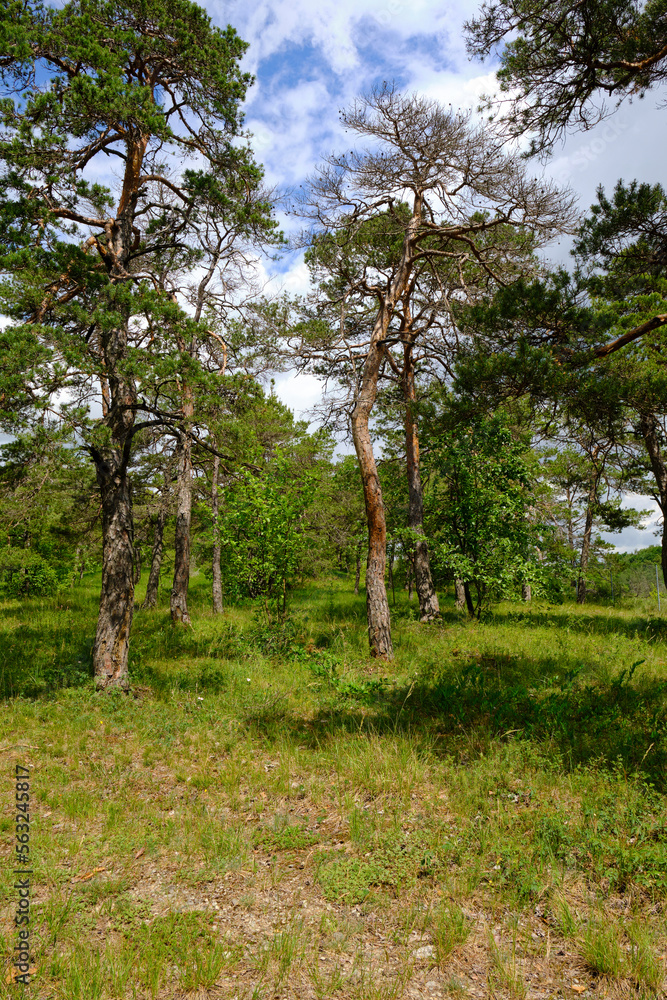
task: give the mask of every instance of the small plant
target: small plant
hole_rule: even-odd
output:
[[[272,828],[266,828],[256,831],[254,838],[255,846],[260,846],[268,850],[289,851],[301,850],[318,842],[320,838],[317,834],[309,831],[303,825],[291,824],[286,824]]]
[[[436,951],[436,958],[438,965],[442,965],[458,945],[465,943],[472,929],[472,923],[458,906],[454,904],[440,904],[433,912],[431,919],[431,932]]]
[[[226,963],[226,951],[223,946],[210,940],[203,943],[199,943],[194,946],[191,953],[185,957],[185,963],[180,980],[182,988],[187,991],[193,991],[202,988],[207,990],[213,987],[217,981],[222,970]]]
[[[336,656],[325,651],[319,651],[316,658],[309,661],[308,665],[313,674],[324,682],[341,697],[352,699],[366,703],[370,703],[386,690],[388,685],[387,678],[383,677],[360,680],[339,675],[339,662]]]
[[[566,938],[571,938],[576,936],[579,925],[575,916],[564,897],[557,895],[554,900],[554,915],[557,927],[561,934]]]
[[[337,961],[332,969],[322,969],[320,965],[320,952],[316,949],[312,952],[309,975],[315,994],[316,1000],[328,1000],[344,990],[348,984],[348,979]]]
[[[303,959],[305,952],[305,944],[303,938],[303,920],[294,920],[285,930],[275,934],[270,947],[271,956],[278,965],[276,983],[281,985],[287,978],[294,963],[298,963]]]
[[[627,930],[630,941],[630,950],[628,954],[628,963],[630,975],[639,986],[645,986],[657,991],[663,983],[664,977],[664,970],[655,950],[653,936],[648,928],[637,922],[629,926]]]
[[[350,995],[356,1000],[399,1000],[404,994],[413,973],[413,968],[411,964],[406,964],[395,973],[391,979],[376,974],[380,970],[366,967],[361,969],[355,991]]]
[[[527,990],[517,960],[517,942],[515,933],[512,940],[511,954],[507,955],[496,943],[492,936],[489,937],[489,943],[492,968],[489,979],[496,982],[515,1000],[524,1000]]]
[[[452,976],[448,980],[445,987],[450,996],[457,997],[464,996],[467,992],[465,985],[456,976]]]
[[[327,900],[351,904],[363,902],[369,894],[371,887],[375,882],[377,876],[373,865],[356,860],[346,861],[335,860],[321,865],[318,870],[317,876]]]
[[[300,655],[304,639],[303,623],[296,617],[287,613],[271,617],[263,608],[258,606],[255,610],[254,619],[255,624],[247,635],[246,640],[249,645],[259,650],[267,656],[277,656]]]
[[[618,978],[622,975],[623,967],[622,952],[617,930],[615,926],[603,927],[591,921],[583,936],[581,942],[581,950],[582,956],[590,969],[595,974]]]

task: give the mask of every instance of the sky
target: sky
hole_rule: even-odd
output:
[[[254,0],[204,0],[215,24],[231,24],[249,45],[243,66],[257,78],[246,103],[246,125],[252,132],[256,157],[264,166],[268,184],[283,189],[298,188],[324,155],[343,150],[349,141],[339,123],[339,111],[375,84],[394,82],[400,89],[418,92],[458,108],[475,108],[481,95],[495,90],[496,61],[469,61],[461,25],[479,9],[477,0],[356,0],[272,0],[271,4]],[[534,169],[573,189],[583,212],[593,203],[600,182],[609,191],[619,178],[664,183],[667,142],[666,118],[656,93],[626,104],[590,131],[570,134],[545,166],[535,162]],[[305,416],[320,398],[321,385],[311,376],[277,378],[276,391],[298,416]],[[298,293],[308,289],[308,276],[301,256],[293,252],[274,265],[271,287]],[[627,505],[655,510],[647,530],[627,529],[620,535],[605,536],[622,551],[656,543],[657,507],[649,498],[626,497]],[[548,254],[554,262],[568,264],[570,241],[552,247]],[[293,220],[280,216],[286,232],[294,226]]]

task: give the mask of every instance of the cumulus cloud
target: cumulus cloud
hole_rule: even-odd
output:
[[[626,528],[620,533],[601,532],[601,537],[615,546],[618,552],[632,552],[638,549],[658,544],[662,528],[662,515],[657,503],[650,497],[640,496],[636,494],[624,494],[622,506],[626,508],[632,508],[636,510],[649,510],[653,512],[646,518],[641,526]]]
[[[258,160],[264,164],[268,183],[287,189],[299,188],[324,155],[344,149],[349,141],[339,123],[339,111],[360,94],[387,80],[404,90],[416,91],[455,108],[476,109],[482,96],[496,91],[495,64],[468,61],[462,24],[479,10],[479,0],[353,0],[281,0],[249,3],[238,0],[203,0],[217,24],[231,23],[250,46],[243,64],[257,78],[246,103],[246,119]],[[650,98],[628,105],[590,131],[570,134],[545,167],[535,162],[533,168],[578,193],[582,212],[593,202],[599,182],[609,190],[619,178],[660,181],[667,145],[664,114]],[[266,290],[283,290],[303,294],[308,290],[308,272],[301,255],[293,254],[266,270]],[[276,382],[276,391],[299,415],[307,412],[319,398],[320,384],[310,376],[283,376]],[[608,538],[622,548],[653,543],[654,522],[644,530],[634,529]],[[567,237],[547,250],[552,261],[568,265],[571,240]],[[286,215],[281,217],[288,232],[296,230],[298,222]],[[642,497],[640,507],[651,503]]]
[[[339,110],[349,105],[355,97],[386,79],[407,90],[415,90],[456,107],[475,107],[481,94],[493,88],[494,78],[489,68],[467,62],[461,25],[476,9],[476,0],[457,0],[446,5],[428,0],[326,0],[314,6],[309,0],[283,0],[250,4],[209,0],[206,6],[219,24],[231,23],[250,46],[243,65],[257,78],[247,97],[246,122],[258,160],[263,163],[268,184],[295,191],[324,157],[345,147],[349,141],[339,123]],[[291,265],[284,260],[276,269],[280,281],[304,290],[302,258],[296,257]],[[294,232],[300,223],[289,217],[282,217],[287,232]],[[291,279],[289,267],[296,271]]]
[[[385,80],[458,108],[476,108],[482,95],[496,91],[495,64],[468,61],[462,25],[478,11],[478,0],[369,0],[323,0],[315,6],[308,0],[275,0],[250,4],[235,0],[207,0],[206,6],[218,24],[231,23],[250,45],[244,64],[257,78],[248,95],[246,120],[258,160],[264,164],[268,184],[296,190],[326,154],[344,149],[349,141],[339,123],[339,110],[349,105],[356,96]],[[619,177],[658,180],[667,142],[662,112],[649,100],[624,105],[619,112],[588,132],[571,134],[544,169],[547,176],[579,193],[582,210],[593,202],[598,182],[610,189]],[[280,282],[304,290],[303,258],[297,256],[283,261],[274,269]],[[565,239],[548,250],[552,261],[568,264],[571,240]],[[285,229],[293,233],[299,224],[292,217],[282,216]]]

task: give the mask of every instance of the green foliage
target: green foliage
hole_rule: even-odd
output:
[[[298,569],[304,548],[303,518],[316,483],[316,473],[307,470],[296,480],[293,462],[278,453],[260,474],[247,473],[242,475],[225,492],[225,511],[219,526],[225,589],[233,597],[261,598],[273,605],[276,612],[284,613],[286,609],[286,592]]]
[[[440,904],[430,916],[430,920],[438,965],[442,965],[447,960],[458,945],[465,943],[472,929],[472,923],[457,904]]]
[[[417,844],[400,842],[398,836],[390,836],[374,845],[371,857],[367,860],[352,859],[323,851],[317,861],[317,877],[326,899],[334,902],[351,904],[363,902],[374,888],[386,888],[397,894],[402,890],[415,885],[421,871],[422,855]]]
[[[647,596],[655,593],[656,585],[656,567],[661,565],[661,547],[655,544],[633,553],[616,553],[610,562],[614,577],[616,595]]]
[[[318,834],[305,828],[303,824],[289,823],[284,818],[280,821],[276,821],[272,828],[264,828],[257,831],[254,837],[255,845],[271,851],[296,851],[310,847],[318,842],[320,838]]]
[[[27,549],[4,551],[0,557],[0,573],[5,577],[4,588],[6,595],[14,597],[41,597],[55,594],[59,583],[58,574],[38,553]]]
[[[553,0],[547,7],[538,0],[489,0],[482,5],[479,15],[467,24],[469,52],[485,57],[502,44],[499,80],[503,91],[512,93],[513,99],[505,117],[505,124],[513,137],[528,131],[537,132],[531,150],[550,148],[567,125],[592,125],[602,117],[605,109],[595,99],[601,94],[622,100],[626,96],[644,93],[664,80],[667,73],[664,48],[667,37],[667,13],[663,0],[589,0],[584,4],[569,0]]]
[[[307,513],[307,532],[309,540],[309,566],[312,572],[320,573],[334,569],[349,570],[351,564],[362,557],[366,540],[366,520],[362,486],[358,463],[355,456],[348,455],[333,463],[322,463],[320,467],[321,476]]]
[[[45,426],[45,414],[55,411],[92,458],[103,481],[113,467],[125,474],[143,429],[178,423],[184,381],[201,396],[215,389],[208,352],[198,350],[220,319],[183,309],[193,268],[213,261],[211,276],[234,259],[237,250],[279,241],[269,202],[260,189],[262,173],[241,133],[241,104],[252,78],[239,67],[246,45],[231,28],[216,28],[202,8],[188,0],[75,0],[57,8],[37,1],[2,10],[1,29],[7,40],[1,71],[7,97],[2,104],[3,131],[0,143],[3,242],[0,248],[0,308],[13,322],[2,334],[3,362],[0,371],[0,424],[12,434]],[[107,394],[101,419],[90,407],[94,396]],[[117,182],[109,162],[126,163]]]
[[[90,513],[89,503],[95,487],[91,468],[74,446],[68,427],[45,421],[38,424],[31,434],[20,433],[0,448],[0,519],[6,543],[0,550],[0,586],[4,582],[6,592],[15,596],[45,596],[55,593],[57,587],[72,583],[75,574],[89,567],[99,553],[96,517]]]
[[[529,509],[533,503],[535,476],[524,445],[513,438],[501,415],[490,418],[480,418],[468,427],[434,434],[430,439],[428,465],[432,478],[426,501],[428,535],[432,539],[435,565],[472,585],[475,591],[475,613],[479,616],[484,605],[516,590],[518,581],[533,579],[536,575],[530,547],[538,541],[536,526],[532,524]]]
[[[664,241],[667,228],[667,196],[662,186],[633,181],[627,186],[619,179],[610,199],[601,184],[597,190],[597,199],[590,209],[590,213],[581,226],[574,249],[576,257],[587,272],[604,272],[603,281],[596,286],[599,292],[608,291],[614,296],[630,291],[629,282],[633,278],[638,284],[664,274]],[[624,286],[619,287],[618,282],[625,276]]]
[[[336,656],[324,651],[319,651],[304,658],[315,677],[319,678],[331,690],[339,697],[352,699],[361,703],[369,704],[376,700],[378,696],[387,690],[388,682],[386,677],[363,679],[346,676],[341,671],[341,665]]]

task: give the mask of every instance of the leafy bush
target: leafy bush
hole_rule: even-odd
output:
[[[59,585],[59,579],[56,570],[47,563],[39,554],[28,549],[11,550],[5,555],[0,564],[0,569],[3,573],[4,579],[3,590],[9,596],[17,598],[28,597],[43,597],[55,594]]]
[[[520,583],[536,583],[539,575],[533,553],[542,536],[532,513],[536,487],[536,470],[532,467],[525,444],[514,440],[501,415],[455,430],[440,430],[429,444],[429,463],[432,482],[425,498],[427,525],[435,572],[464,580],[469,611],[478,617],[491,602],[514,594]]]

